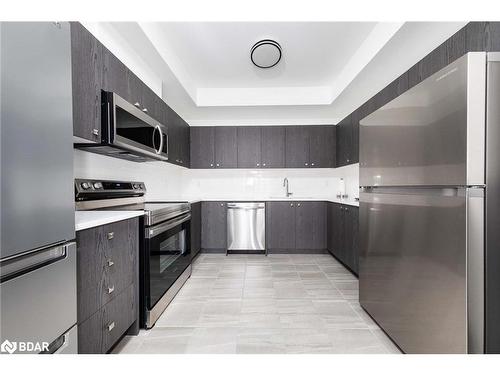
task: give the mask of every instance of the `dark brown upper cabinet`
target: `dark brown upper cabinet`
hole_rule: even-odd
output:
[[[190,127],[190,146],[191,164],[191,168],[196,169],[206,169],[215,167],[215,131],[214,127]]]
[[[285,168],[285,127],[281,126],[266,126],[261,128],[261,168]]]
[[[260,168],[262,164],[261,157],[261,127],[248,127],[237,127],[237,168]]]
[[[166,108],[168,121],[166,125],[168,129],[168,144],[169,162],[188,168],[190,167],[190,131],[189,126],[174,110],[167,106]]]
[[[215,127],[215,168],[237,168],[237,128],[235,127],[221,126],[223,127]]]
[[[335,167],[335,162],[336,158],[335,151],[335,127],[327,125],[321,126],[292,126],[286,127],[286,139],[285,164],[287,168],[331,168]]]
[[[103,47],[79,22],[71,22],[71,44],[73,95],[73,117],[74,135],[81,138],[96,142],[101,142],[101,89],[103,85]]]

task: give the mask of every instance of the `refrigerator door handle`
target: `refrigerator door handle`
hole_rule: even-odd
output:
[[[0,284],[6,281],[23,275],[66,258],[68,251],[68,244],[63,245],[46,247],[27,253],[5,259],[0,262]]]

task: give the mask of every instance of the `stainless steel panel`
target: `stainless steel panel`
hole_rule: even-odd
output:
[[[485,292],[485,236],[484,225],[485,203],[485,196],[483,188],[474,188],[472,189],[467,189],[467,305],[468,327],[467,333],[468,337],[468,353],[473,353],[477,354],[484,353],[484,312],[485,300],[484,296]]]
[[[147,329],[152,328],[158,319],[182,287],[187,280],[191,275],[192,270],[192,266],[190,264],[183,273],[179,277],[175,282],[165,293],[162,297],[154,306],[151,310],[146,310],[146,320],[145,325]]]
[[[227,203],[227,238],[228,250],[265,250],[265,203],[261,202],[255,203]]]
[[[409,189],[376,189],[360,191],[360,270],[359,275],[360,303],[399,346],[405,353],[466,353],[468,337],[467,314],[467,198],[465,189]]]
[[[173,219],[169,220],[164,223],[156,225],[152,227],[145,228],[145,238],[152,238],[181,224],[191,219],[191,213],[186,214],[182,215]]]
[[[33,22],[27,23],[5,22],[0,24],[1,30],[1,192],[0,198],[1,212],[1,259],[29,250],[74,238],[73,156],[72,135],[73,131],[70,38],[69,23],[61,24]]]
[[[76,243],[64,244],[66,256],[50,264],[19,275],[0,284],[1,316],[0,342],[7,340],[17,342],[21,341],[42,342],[50,343],[72,327],[77,322],[76,267]],[[1,267],[0,271],[3,275]]]
[[[484,185],[485,113],[486,52],[473,52],[464,56],[409,90],[360,121],[360,186],[366,186]]]

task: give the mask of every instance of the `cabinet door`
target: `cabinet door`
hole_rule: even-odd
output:
[[[352,271],[357,275],[359,271],[359,207],[350,207],[350,217],[352,225],[351,251],[352,253]]]
[[[303,250],[311,250],[326,249],[326,207],[325,202],[296,202],[296,226],[295,230],[296,236],[296,249]]]
[[[351,119],[352,121],[351,130],[351,144],[350,163],[359,163],[359,123],[361,119],[362,112],[359,109],[352,113]]]
[[[96,142],[101,142],[101,90],[103,83],[103,47],[99,41],[78,22],[71,22],[71,48],[72,70],[73,112],[73,135]]]
[[[190,149],[191,169],[213,168],[215,165],[215,133],[213,127],[190,127]]]
[[[216,167],[221,168],[237,168],[237,131],[236,127],[227,127],[215,127],[215,161]]]
[[[191,250],[192,258],[194,259],[201,249],[201,202],[198,202],[191,204],[191,226],[190,230],[191,240]]]
[[[225,202],[216,201],[218,202],[202,202],[202,249],[212,249],[223,250],[227,248],[227,206]]]
[[[129,73],[127,67],[115,56],[107,49],[103,47],[104,72],[103,75],[103,86],[104,90],[114,92],[126,100],[131,101],[129,85]]]
[[[344,236],[343,240],[344,256],[344,262],[352,271],[355,266],[355,259],[352,244],[353,246],[353,231],[354,227],[353,222],[352,207],[348,206],[344,206]]]
[[[310,167],[319,168],[334,168],[336,159],[335,128],[334,126],[309,126],[310,150]]]
[[[290,126],[286,127],[285,164],[287,168],[305,168],[309,167],[309,133],[306,126]]]
[[[344,209],[342,205],[333,203],[335,204],[332,211],[333,215],[333,221],[334,225],[331,229],[332,231],[333,253],[337,258],[343,262],[345,258],[344,251]]]
[[[295,249],[295,202],[266,202],[266,245],[269,250],[286,250]]]
[[[261,168],[261,127],[237,127],[237,168]]]
[[[334,253],[335,243],[334,238],[335,240],[335,227],[336,223],[335,218],[335,210],[336,206],[333,202],[328,202],[327,205],[327,248],[329,252],[333,254]]]
[[[169,162],[171,163],[180,165],[181,156],[182,152],[181,137],[181,125],[177,114],[171,108],[167,106],[168,120],[168,144]]]
[[[337,133],[337,166],[344,166],[351,163],[352,134],[351,117],[350,115],[344,119],[338,124]]]
[[[107,288],[109,284],[109,279],[108,268],[105,263],[110,257],[108,249],[105,245],[106,240],[104,236],[104,232],[103,227],[97,227],[76,232],[77,248],[77,318],[78,323],[85,321],[111,299],[111,295],[107,293]]]
[[[279,126],[266,126],[261,128],[261,168],[285,168],[285,127]]]

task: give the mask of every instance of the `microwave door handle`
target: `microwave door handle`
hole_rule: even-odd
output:
[[[162,154],[161,153],[163,149],[163,131],[162,131],[160,126],[158,125],[155,126],[158,128],[160,135],[160,144],[159,148],[157,152],[158,154]]]

